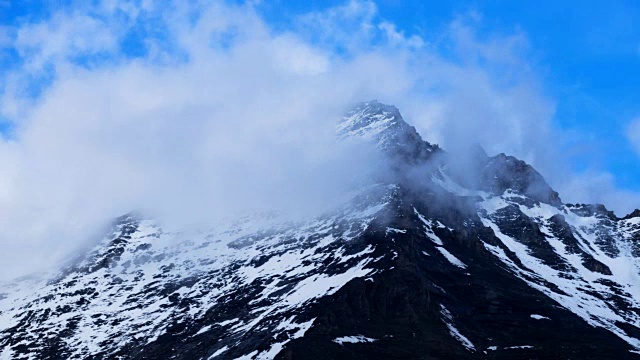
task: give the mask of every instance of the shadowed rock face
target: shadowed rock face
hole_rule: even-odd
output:
[[[423,140],[394,107],[370,101],[357,106],[342,121],[337,130],[341,138],[359,138],[376,143],[389,161],[391,175],[376,185],[361,189],[341,206],[319,218],[292,223],[271,214],[259,214],[198,229],[167,229],[141,216],[124,216],[116,220],[112,231],[78,262],[53,276],[36,277],[5,284],[0,289],[0,359],[239,359],[640,359],[640,211],[620,219],[599,205],[566,205],[529,164],[503,154],[490,158],[479,148],[463,164],[474,169],[465,171],[456,158]]]
[[[512,190],[522,194],[531,199],[556,206],[562,205],[559,194],[552,189],[535,169],[523,161],[519,160],[514,157],[500,154],[489,159],[484,168],[481,174],[483,187],[494,194],[501,194],[508,190]]]
[[[640,218],[640,209],[636,209],[631,213],[624,217],[624,219]]]

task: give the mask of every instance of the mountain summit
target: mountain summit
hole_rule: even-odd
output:
[[[428,158],[431,153],[438,150],[437,146],[432,145],[422,139],[414,127],[406,123],[402,117],[399,110],[394,106],[382,104],[375,100],[358,104],[341,120],[338,126],[338,138],[352,138],[365,139],[375,143],[383,151],[390,155],[398,156],[406,161],[414,163]]]
[[[529,164],[505,154],[490,157],[477,147],[465,161],[423,140],[394,107],[371,101],[359,104],[340,121],[337,136],[374,142],[388,161],[390,175],[353,193],[348,202],[318,218],[292,223],[273,216],[257,215],[200,229],[168,230],[152,220],[127,215],[115,220],[112,231],[79,262],[50,277],[22,279],[0,287],[0,359],[524,359],[583,359],[640,358],[640,217],[635,213],[620,219],[598,206],[563,204],[559,196]]]

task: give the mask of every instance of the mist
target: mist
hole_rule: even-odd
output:
[[[170,12],[146,3],[136,5],[114,1],[60,12],[37,23],[26,23],[13,31],[13,44],[24,62],[4,79],[0,113],[11,121],[12,129],[0,144],[0,277],[5,279],[56,266],[78,248],[96,240],[97,230],[115,217],[134,210],[176,224],[207,222],[237,213],[266,209],[308,217],[322,211],[338,196],[365,180],[377,166],[376,154],[366,147],[335,141],[336,123],[356,101],[375,99],[398,106],[405,117],[427,141],[455,149],[479,142],[490,155],[503,151],[532,163],[560,193],[567,177],[566,161],[551,142],[559,133],[551,125],[555,104],[545,95],[537,75],[526,60],[527,44],[525,34],[498,34],[487,40],[474,32],[478,19],[466,16],[454,19],[437,40],[424,39],[418,34],[403,34],[378,14],[374,2],[355,1],[295,19],[294,30],[278,30],[261,17],[254,4],[231,5],[220,2],[185,5],[176,2]],[[130,56],[119,46],[130,29],[154,27],[139,41],[143,55]],[[454,48],[464,61],[440,54],[444,46]],[[625,209],[630,205],[621,197],[612,206]],[[593,199],[589,192],[580,192],[584,203]]]

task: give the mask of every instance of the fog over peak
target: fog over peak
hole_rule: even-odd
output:
[[[0,144],[0,271],[6,278],[47,268],[67,259],[70,253],[94,240],[104,225],[115,217],[135,210],[164,220],[183,224],[216,220],[235,213],[264,208],[309,215],[327,207],[329,200],[362,181],[377,163],[367,147],[336,141],[336,124],[356,102],[373,98],[398,107],[409,124],[427,141],[453,150],[477,142],[491,155],[502,151],[532,163],[567,200],[579,197],[581,202],[604,201],[618,211],[630,211],[638,198],[636,193],[623,195],[601,174],[580,178],[580,185],[573,184],[555,140],[563,136],[550,125],[555,105],[543,91],[527,57],[523,34],[494,34],[488,40],[474,32],[478,19],[463,16],[452,21],[433,42],[416,34],[402,34],[378,12],[373,2],[356,1],[296,18],[291,29],[281,30],[264,19],[252,3],[233,5],[218,2],[191,4],[174,3],[169,11],[145,2],[137,5],[116,1],[59,11],[48,18],[22,24],[12,31],[12,43],[23,62],[4,79],[0,113],[11,122],[12,129]],[[130,30],[154,27],[140,39],[142,56],[130,56],[121,45]],[[441,47],[451,47],[466,61],[458,61],[440,52]]]

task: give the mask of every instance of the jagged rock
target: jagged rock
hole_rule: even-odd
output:
[[[640,209],[635,209],[633,212],[625,216],[623,219],[629,219],[636,218],[640,217]]]
[[[361,189],[341,206],[315,219],[294,222],[264,213],[199,229],[162,229],[154,221],[130,214],[117,219],[111,232],[78,262],[51,277],[21,279],[3,285],[0,297],[0,359],[250,359],[603,359],[640,357],[640,216],[637,211],[620,220],[602,206],[563,205],[558,195],[529,164],[502,154],[490,158],[482,149],[472,149],[469,162],[473,168],[463,174],[456,158],[423,140],[412,127],[405,123],[397,108],[373,101],[360,104],[339,124],[339,137],[373,140],[389,160],[389,173],[378,184]]]

